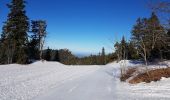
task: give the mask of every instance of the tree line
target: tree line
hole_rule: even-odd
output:
[[[138,18],[135,25],[134,25],[132,30],[131,33],[131,37],[129,41],[125,40],[125,37],[123,36],[121,41],[120,42],[116,42],[114,46],[115,46],[115,53],[116,51],[118,61],[126,59],[143,59],[145,63],[145,65],[148,65],[148,62],[151,61],[157,60],[170,59],[170,27],[166,28],[161,24],[159,19],[155,12],[152,12],[151,16],[148,18]]]
[[[43,59],[47,61],[55,61],[60,62],[67,65],[104,65],[110,62],[111,62],[116,59],[116,56],[113,55],[113,53],[109,54],[105,54],[105,50],[106,49],[102,48],[101,53],[97,54],[98,55],[93,55],[82,57],[78,57],[73,54],[72,53],[72,52],[67,49],[62,49],[56,50],[50,49],[48,46],[48,49],[43,50]]]

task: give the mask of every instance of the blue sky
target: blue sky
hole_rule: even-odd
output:
[[[103,46],[104,48],[105,46],[106,52],[113,52],[113,43],[118,40],[124,35],[129,40],[131,30],[135,22],[138,17],[146,17],[150,16],[150,11],[147,7],[147,0],[27,0],[27,8],[26,6],[27,15],[30,20],[42,19],[47,21],[48,27],[47,29],[48,33],[45,46],[54,49],[69,48],[73,53],[82,54],[89,54],[93,53],[94,54],[100,52]],[[11,1],[9,0],[0,0],[0,29],[2,26],[2,24],[6,19],[8,12],[9,12],[5,4]]]

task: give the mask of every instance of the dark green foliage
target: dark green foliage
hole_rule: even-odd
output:
[[[26,15],[25,6],[25,1],[23,0],[12,0],[10,4],[8,4],[8,8],[10,9],[10,14],[9,12],[7,20],[4,24],[3,28],[3,32],[1,36],[1,48],[3,48],[1,52],[0,53],[4,53],[2,54],[0,54],[2,56],[1,63],[5,64],[8,63],[18,63],[23,64],[27,63],[28,59],[28,53],[27,55],[28,47],[27,49],[28,40],[27,33],[29,29],[29,25],[28,18]]]
[[[137,49],[136,49],[134,44],[131,40],[129,43],[126,41],[124,36],[123,35],[121,42],[119,43],[120,42],[116,42],[114,46],[115,48],[115,55],[117,55],[118,62],[119,61],[125,59],[139,59],[139,57],[137,53]]]
[[[164,59],[168,59],[169,61],[170,57],[170,31],[169,29],[166,35],[165,41],[166,45],[161,49],[162,58]]]
[[[2,29],[3,31],[2,35],[1,33],[0,44],[0,49],[1,47],[0,52],[0,64],[6,64],[7,62],[7,53],[6,55],[7,51],[6,53],[7,48],[6,45],[7,45],[7,41],[5,40],[7,40],[5,32],[6,32],[6,23],[3,24],[5,24]]]
[[[51,49],[49,49],[49,46],[48,48],[44,54],[44,60],[50,61],[51,59]]]
[[[156,58],[160,58],[160,53],[161,47],[162,49],[164,45],[165,45],[163,41],[165,38],[165,31],[163,27],[161,25],[158,18],[155,13],[152,13],[151,17],[149,18],[142,18],[144,19],[139,18],[136,23],[136,25],[134,25],[132,32],[132,40],[131,40],[135,45],[135,49],[136,47],[140,55],[144,58],[146,64],[147,66],[147,61],[148,59],[153,60]]]
[[[115,51],[117,55],[118,61],[125,59],[127,59],[127,51],[128,47],[127,49],[127,44],[125,40],[125,38],[123,35],[121,42],[120,43],[118,42],[115,43],[114,48],[115,46]]]
[[[67,65],[75,65],[77,62],[76,63],[77,59],[76,61],[77,58],[67,49],[53,50],[49,48],[44,50],[43,51],[43,59],[49,61],[57,61]]]
[[[31,35],[31,39],[29,43],[28,42],[29,54],[29,59],[35,60],[39,60],[39,47],[38,49],[39,45],[38,47],[39,43],[39,40],[32,36]]]
[[[107,64],[106,63],[105,50],[103,46],[102,50],[101,59],[101,64],[103,65]]]
[[[132,59],[130,60],[136,59],[140,59],[140,57],[139,57],[137,49],[135,47],[134,43],[130,41],[131,42],[127,43],[127,59]]]
[[[60,62],[59,51],[57,50],[51,50],[51,60],[54,61]]]
[[[58,61],[59,62],[60,61],[59,52],[60,51],[56,50],[54,56],[54,61]]]
[[[37,21],[31,21],[31,30],[32,36],[31,34],[29,45],[28,43],[29,51],[29,59],[35,60],[39,60],[39,54],[40,52],[39,51],[40,37],[38,33],[39,29],[38,30],[38,25]]]
[[[121,58],[123,59],[127,59],[127,51],[128,47],[127,49],[127,44],[124,36],[123,35],[121,42],[121,46],[120,44],[121,48],[120,46],[121,50]]]
[[[81,65],[101,65],[102,64],[101,61],[101,56],[99,55],[89,55],[91,56],[87,56],[82,58],[77,59],[78,63],[76,64]]]
[[[115,54],[110,54],[106,55],[105,52],[104,48],[103,50],[103,54],[96,55],[92,55],[85,57],[79,58],[74,55],[67,49],[53,50],[49,48],[44,50],[43,51],[43,59],[49,61],[55,61],[60,62],[67,65],[102,65],[106,64],[115,60],[117,58],[113,55]],[[104,57],[105,61],[102,60],[102,57]]]
[[[77,60],[77,64],[80,65],[104,65],[115,60],[116,60],[116,56],[113,55],[115,54],[106,54],[108,55],[104,54],[106,56],[103,56],[105,58],[102,58],[102,53],[101,55],[100,53],[97,55],[92,55],[80,58],[75,59]]]
[[[69,65],[72,65],[78,63],[76,61],[76,57],[67,49],[61,49],[58,51],[59,55],[59,59],[61,63]]]

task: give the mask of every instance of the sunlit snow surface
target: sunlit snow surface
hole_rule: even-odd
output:
[[[153,82],[148,84],[144,83],[141,83],[137,85],[131,85],[127,83],[122,83],[119,81],[120,67],[120,63],[115,62],[104,66],[93,65],[95,66],[68,66],[55,62],[39,62],[41,61],[28,65],[19,65],[15,64],[9,65],[0,65],[0,100],[144,100],[170,100],[170,79],[163,78],[160,82]],[[141,63],[135,63],[130,61],[126,61],[126,66],[131,67],[142,66]],[[157,68],[157,65],[150,65],[151,68]],[[167,67],[162,64],[158,67]]]

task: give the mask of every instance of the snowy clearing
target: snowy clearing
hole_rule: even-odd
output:
[[[93,65],[95,66],[68,66],[55,62],[38,62],[28,65],[19,65],[15,64],[9,65],[0,65],[0,100],[129,100],[140,100],[144,99],[151,100],[151,99],[158,100],[162,99],[163,100],[170,100],[170,79],[163,78],[160,82],[153,82],[148,84],[142,83],[136,85],[132,85],[127,83],[121,83],[119,80],[120,68],[120,64],[116,63],[112,63],[104,66]],[[141,64],[136,63],[136,64],[127,61],[127,66],[136,66]]]

